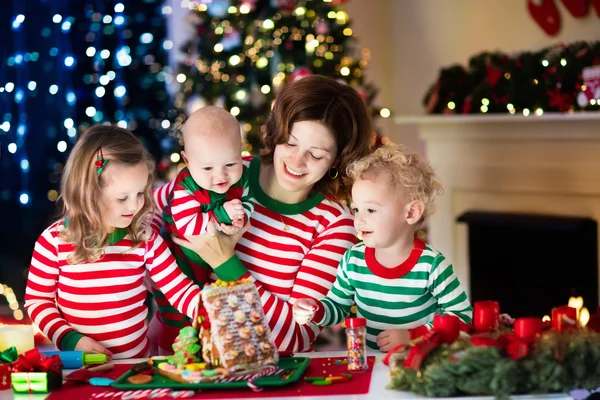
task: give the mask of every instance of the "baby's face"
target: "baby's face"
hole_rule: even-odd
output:
[[[413,227],[407,223],[407,212],[403,203],[399,199],[392,186],[384,176],[379,176],[374,180],[360,179],[355,182],[352,189],[352,206],[355,216],[354,223],[355,227],[362,237],[366,246],[374,248],[387,248],[393,246],[405,232]]]
[[[237,182],[241,178],[243,170],[241,151],[241,138],[239,132],[230,132],[221,134],[193,135],[186,136],[185,143],[185,151],[182,152],[187,160],[187,166],[193,178],[198,185],[204,189],[219,193],[226,193],[231,186]]]

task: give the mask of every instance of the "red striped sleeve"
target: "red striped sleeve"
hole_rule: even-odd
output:
[[[146,256],[146,265],[150,273],[151,278],[155,282],[157,287],[177,310],[193,319],[195,318],[199,299],[200,288],[196,285],[181,272],[165,241],[159,235],[155,235],[148,243],[149,250]]]
[[[357,242],[352,217],[348,209],[341,206],[329,215],[332,219],[321,233],[316,235],[310,248],[301,263],[295,278],[289,301],[283,301],[272,292],[277,292],[275,285],[268,281],[264,282],[258,281],[249,274],[245,277],[252,279],[259,290],[265,314],[272,332],[275,343],[280,351],[307,351],[320,332],[320,328],[312,324],[300,325],[295,322],[292,315],[292,306],[296,299],[309,297],[315,299],[324,297],[327,293],[335,280],[337,267],[345,251]],[[258,266],[254,268],[248,266],[254,273],[260,270]],[[245,250],[238,247],[238,251],[245,253]],[[331,268],[323,268],[324,265]],[[261,240],[255,239],[257,243]]]
[[[59,273],[58,261],[57,230],[57,224],[54,224],[42,233],[35,245],[27,281],[24,306],[32,320],[47,337],[51,339],[53,343],[59,343],[66,333],[74,330],[61,315],[56,305],[57,282]]]
[[[153,196],[154,202],[158,212],[161,213],[164,211],[166,206],[168,202],[168,198],[173,189],[174,183],[175,185],[175,180],[167,183],[153,190]]]
[[[191,235],[198,235],[206,232],[207,224],[214,215],[213,210],[206,213],[202,212],[202,204],[198,198],[207,197],[207,205],[210,200],[207,195],[192,194],[184,186],[176,185],[173,191],[171,200],[169,204],[169,211],[173,219],[173,223],[169,228],[173,230],[180,236]]]

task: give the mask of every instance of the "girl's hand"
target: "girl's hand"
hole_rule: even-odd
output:
[[[97,354],[106,354],[109,360],[111,360],[113,354],[103,346],[94,340],[86,336],[84,336],[76,343],[75,350],[83,351],[84,353]]]
[[[315,300],[308,298],[299,299],[294,303],[293,310],[293,316],[296,322],[301,325],[304,325],[311,321],[315,314],[318,308],[318,304]]]
[[[173,241],[177,244],[195,252],[214,269],[218,267],[231,258],[235,254],[234,250],[235,246],[244,233],[250,228],[250,221],[240,230],[236,233],[229,235],[222,232],[218,232],[216,228],[216,221],[211,220],[207,227],[207,234],[190,236],[185,236],[185,240],[173,237]]]
[[[408,330],[392,329],[380,333],[377,337],[377,344],[381,351],[387,352],[396,347],[400,345],[404,345],[410,343],[410,334]]]

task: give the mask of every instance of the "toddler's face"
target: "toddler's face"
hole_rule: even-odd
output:
[[[196,135],[186,139],[184,155],[190,173],[197,184],[204,189],[219,193],[226,193],[228,189],[240,179],[242,175],[243,169],[241,153],[241,138],[238,131],[230,134],[216,135]]]
[[[104,223],[107,227],[118,228],[125,228],[130,225],[134,217],[141,209],[145,204],[144,192],[148,183],[148,178],[149,172],[146,163],[140,163],[135,166],[126,166],[115,163],[113,164],[109,163],[102,173],[102,178],[106,184],[102,189],[103,197],[104,211],[102,216]]]
[[[355,227],[361,236],[366,246],[374,248],[387,248],[394,245],[405,231],[413,227],[406,222],[407,213],[404,204],[400,200],[385,176],[380,176],[373,180],[359,179],[354,184],[352,190],[352,205],[355,216],[354,223]]]

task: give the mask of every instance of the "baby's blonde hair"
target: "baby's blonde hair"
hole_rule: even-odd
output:
[[[95,164],[101,147],[103,158],[108,161],[104,169],[109,168],[113,165],[135,166],[142,163],[148,166],[148,182],[144,190],[145,205],[134,217],[127,230],[135,248],[147,239],[149,232],[147,225],[148,217],[154,206],[151,192],[155,165],[154,161],[138,139],[129,131],[115,126],[95,125],[85,131],[79,138],[70,154],[63,173],[61,183],[61,199],[64,204],[60,221],[65,221],[66,228],[59,233],[61,239],[76,246],[74,252],[68,256],[67,260],[71,265],[87,261],[94,262],[100,258],[103,250],[109,243],[109,234],[102,219],[103,201],[102,189],[105,185],[104,173],[99,173]]]
[[[359,179],[368,180],[373,180],[380,176],[386,176],[392,186],[403,201],[410,202],[417,200],[421,201],[424,206],[423,218],[430,215],[435,211],[434,204],[435,197],[443,193],[443,189],[432,167],[416,153],[407,152],[403,146],[392,145],[382,146],[372,153],[354,162],[348,166],[347,173],[354,182]]]

